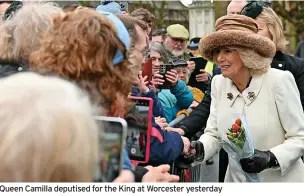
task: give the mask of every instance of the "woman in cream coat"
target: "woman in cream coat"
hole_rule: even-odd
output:
[[[244,114],[246,118],[255,149],[254,155],[248,158],[241,159],[238,165],[232,158],[229,158],[229,166],[226,175],[225,182],[245,182],[246,180],[242,170],[249,173],[258,173],[261,182],[304,182],[304,167],[301,157],[303,155],[304,145],[303,135],[304,133],[304,116],[298,90],[291,72],[283,71],[270,68],[270,64],[275,52],[275,47],[273,42],[267,38],[257,35],[258,28],[254,20],[245,16],[237,15],[227,15],[220,18],[216,21],[216,31],[208,35],[201,39],[200,48],[202,54],[207,60],[212,60],[218,64],[222,71],[222,75],[215,76],[212,82],[212,88],[211,95],[212,99],[210,115],[206,127],[205,132],[197,142],[191,144],[196,150],[197,160],[204,161],[210,159],[218,150],[221,146],[221,142],[225,134],[237,118],[241,118]]]

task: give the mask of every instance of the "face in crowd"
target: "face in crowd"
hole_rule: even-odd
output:
[[[174,69],[177,71],[178,79],[183,80],[187,85],[189,80],[189,75],[190,73],[188,68],[186,67],[178,67]]]
[[[177,38],[174,38],[168,35],[165,39],[164,43],[164,47],[169,51],[175,56],[181,56],[185,51],[187,46],[186,44],[186,40]]]
[[[227,14],[240,14],[242,9],[247,3],[247,1],[245,0],[232,0],[229,4],[227,8]]]
[[[152,60],[152,74],[155,74],[158,70],[159,72],[160,65],[165,63],[164,62],[164,61],[160,53],[156,51],[152,51],[154,50],[150,51],[150,57]]]
[[[138,39],[134,45],[130,48],[130,54],[129,59],[132,64],[137,65],[142,65],[144,62],[145,64],[145,59],[148,54],[148,44],[149,40],[146,31],[142,29],[139,25],[135,25],[136,31],[137,31]]]
[[[192,53],[192,55],[196,56],[200,55],[199,49],[197,48],[189,48],[190,53]]]

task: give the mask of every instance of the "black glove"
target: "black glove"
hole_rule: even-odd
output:
[[[254,155],[248,158],[241,159],[240,162],[241,166],[243,170],[244,171],[248,173],[259,173],[264,170],[270,168],[278,166],[278,162],[274,154],[268,150],[269,151],[264,151],[256,150],[255,148]]]
[[[192,141],[191,144],[191,149],[195,149],[196,151],[196,152],[191,154],[186,157],[188,160],[194,162],[195,160],[200,162],[203,161],[205,153],[204,152],[204,148],[203,144],[199,141]]]

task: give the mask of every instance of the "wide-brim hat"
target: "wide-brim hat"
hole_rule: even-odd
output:
[[[200,41],[199,49],[202,56],[207,59],[211,61],[213,60],[213,51],[220,48],[231,47],[238,47],[252,49],[262,56],[271,58],[274,57],[276,50],[275,44],[269,38],[263,37],[257,34],[258,30],[258,27],[256,23],[252,18],[242,15],[233,14],[229,14],[218,19],[215,24],[216,28],[216,32],[211,33],[203,37]]]

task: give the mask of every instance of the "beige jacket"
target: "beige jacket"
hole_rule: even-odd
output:
[[[205,131],[199,140],[204,144],[205,150],[205,157],[204,161],[209,159],[218,151],[221,146],[220,142],[223,132],[227,132],[234,122],[236,118],[240,118],[243,113],[245,114],[255,148],[259,150],[270,150],[276,157],[280,166],[279,168],[266,169],[259,174],[261,182],[304,182],[304,165],[300,157],[304,154],[304,115],[299,97],[299,93],[294,79],[291,72],[271,69],[266,73],[259,76],[253,76],[250,86],[241,94],[229,78],[225,78],[221,75],[215,76],[212,82],[212,87],[211,96],[212,98],[210,114]],[[225,181],[230,182],[246,182],[245,178],[239,165],[237,165],[233,159],[229,158],[229,164]],[[234,96],[229,96],[231,99],[227,98],[229,93]]]

